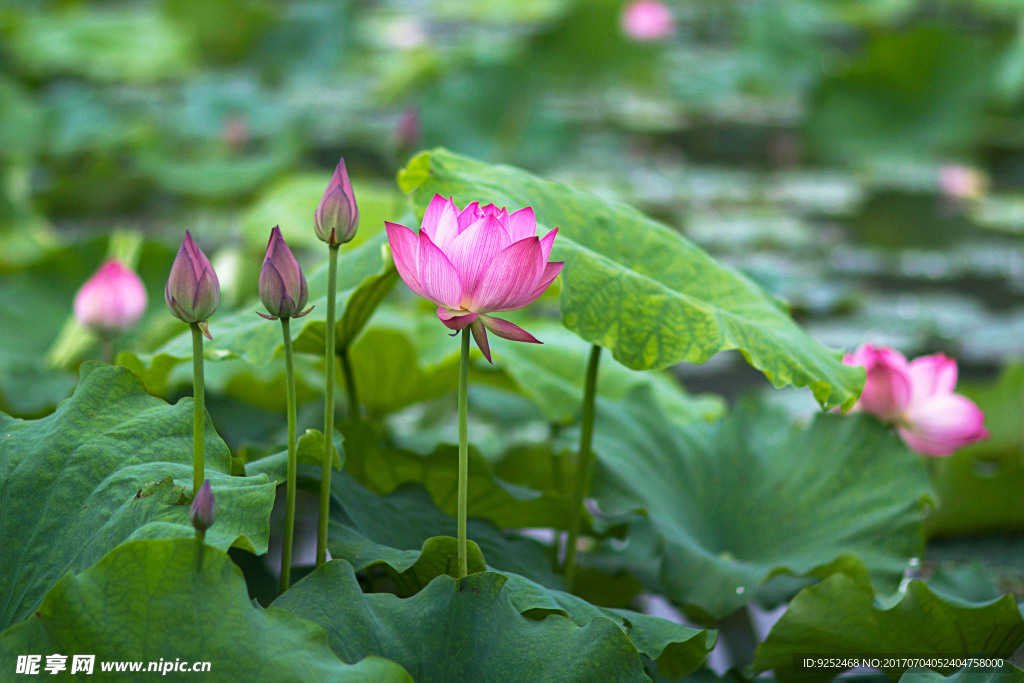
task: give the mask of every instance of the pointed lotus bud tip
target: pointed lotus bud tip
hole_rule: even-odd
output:
[[[190,518],[193,526],[199,533],[204,533],[214,524],[216,517],[216,502],[208,478],[199,490],[195,495],[190,510]]]
[[[344,160],[341,158],[315,212],[314,221],[317,237],[333,248],[352,240],[356,233],[358,225],[358,209]]]
[[[189,324],[205,322],[216,310],[219,303],[220,291],[219,280],[208,258],[199,248],[187,229],[185,237],[172,266],[165,289],[165,301],[174,316]]]
[[[146,308],[147,297],[144,285],[136,273],[116,259],[111,259],[102,265],[79,290],[74,300],[74,314],[78,323],[104,336],[126,331],[134,326]]]
[[[283,237],[278,226],[271,231],[266,255],[261,270],[259,282],[259,292],[261,300],[271,316],[279,318],[298,317],[308,300],[308,286],[302,270]]]

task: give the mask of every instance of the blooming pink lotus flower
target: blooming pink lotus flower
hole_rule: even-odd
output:
[[[79,289],[74,302],[74,314],[77,321],[82,325],[105,335],[126,331],[136,323],[146,308],[147,298],[145,287],[136,273],[116,259],[111,259],[102,265],[98,271]]]
[[[621,24],[623,32],[631,39],[641,42],[650,42],[659,40],[667,37],[673,33],[675,28],[671,12],[665,4],[656,0],[636,0],[626,6],[621,16]]]
[[[888,423],[895,424],[901,437],[914,451],[933,456],[947,456],[965,445],[988,438],[989,433],[983,426],[984,414],[972,401],[954,392],[958,373],[956,361],[942,354],[919,357],[908,363],[904,356],[893,349],[866,344],[843,358],[844,364],[865,367],[867,375],[864,391],[853,409],[872,413]]]
[[[486,358],[491,361],[486,329],[505,339],[533,343],[541,343],[526,331],[511,323],[488,314],[523,308],[537,299],[561,272],[564,262],[548,263],[557,228],[540,238],[536,237],[537,223],[532,208],[527,207],[511,214],[490,204],[482,208],[474,201],[461,212],[452,200],[435,195],[427,209],[418,235],[406,226],[387,222],[386,229],[395,264],[402,279],[416,294],[438,304],[437,315],[449,329],[459,331],[470,325],[474,339]]]

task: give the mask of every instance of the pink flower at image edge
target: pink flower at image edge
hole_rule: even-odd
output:
[[[448,329],[460,331],[469,326],[477,344],[487,360],[491,360],[486,331],[514,341],[540,343],[531,334],[511,323],[488,314],[523,308],[537,299],[561,272],[564,262],[548,263],[557,228],[538,239],[536,216],[529,206],[511,214],[490,204],[482,208],[474,201],[461,211],[452,200],[435,195],[427,208],[418,234],[406,226],[388,222],[385,227],[397,270],[405,283],[418,295],[436,304],[438,317]]]
[[[954,392],[958,373],[956,361],[941,353],[917,358],[910,362],[900,353],[891,348],[865,344],[854,352],[846,354],[843,361],[847,365],[864,367],[866,371],[865,389],[853,409],[871,413],[888,423],[896,425],[898,432],[909,447],[920,453],[933,456],[948,456],[963,446],[989,438],[989,432],[984,426],[984,413],[969,399]]]

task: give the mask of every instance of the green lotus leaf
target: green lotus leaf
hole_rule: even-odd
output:
[[[742,404],[724,420],[711,424],[696,422],[681,430],[672,429],[647,389],[641,389],[618,403],[599,401],[594,448],[598,457],[592,493],[604,513],[645,510],[663,543],[660,577],[670,597],[699,619],[724,616],[757,597],[763,583],[780,574],[826,576],[855,555],[867,563],[877,587],[895,590],[909,559],[923,550],[923,519],[930,492],[924,463],[872,416],[820,414],[806,427],[793,427],[783,412]]]
[[[32,618],[0,634],[0,660],[13,668],[17,655],[95,654],[94,675],[101,680],[137,680],[141,674],[102,672],[103,662],[177,663],[210,662],[210,680],[291,681],[412,681],[400,665],[371,655],[347,665],[332,654],[324,629],[283,609],[261,609],[250,602],[242,573],[225,553],[192,539],[131,541],[118,547],[85,572],[65,575],[48,593]],[[203,674],[172,671],[165,680],[186,680]]]
[[[117,545],[131,538],[194,537],[188,515],[192,473],[193,405],[190,398],[171,405],[148,395],[139,378],[123,368],[91,362],[82,365],[79,383],[73,395],[51,415],[38,420],[17,420],[0,413],[0,491],[2,495],[0,522],[0,629],[27,618],[62,574],[84,570]],[[276,489],[266,477],[230,477],[229,451],[207,418],[205,430],[205,468],[219,506],[218,519],[207,535],[207,543],[225,550],[233,544],[261,554],[267,550],[270,514]]]

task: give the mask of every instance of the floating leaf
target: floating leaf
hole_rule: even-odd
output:
[[[100,674],[102,662],[123,661],[182,663],[210,662],[209,675],[216,679],[276,681],[412,681],[399,665],[376,657],[364,658],[353,666],[338,660],[331,652],[322,627],[279,608],[262,609],[250,603],[242,573],[225,553],[191,539],[133,541],[116,548],[92,567],[77,575],[67,574],[47,594],[33,617],[0,635],[0,660],[13,663],[18,655],[37,653],[46,656],[56,653],[95,655],[94,674]],[[134,681],[138,674],[115,677]]]
[[[548,182],[509,166],[493,166],[439,149],[416,156],[398,178],[403,190],[413,193],[413,202],[421,214],[435,193],[453,197],[460,206],[475,200],[516,208],[532,206],[541,225],[559,229],[552,260],[566,260],[560,304],[563,324],[587,341],[610,349],[616,359],[632,369],[663,368],[679,362],[702,363],[721,351],[737,349],[776,386],[809,386],[821,405],[851,407],[861,389],[863,371],[840,364],[838,356],[807,336],[773,299],[743,275],[717,262],[683,237],[632,208],[556,183]]]
[[[0,628],[26,618],[63,573],[84,570],[117,545],[131,538],[194,537],[183,489],[192,487],[192,400],[187,398],[172,406],[148,395],[139,379],[125,369],[97,363],[85,363],[75,393],[50,416],[34,421],[16,420],[0,413],[0,486],[5,501],[0,522]],[[233,544],[258,553],[266,552],[275,487],[264,477],[230,477],[229,450],[206,418],[205,467],[221,511],[206,537],[209,544],[225,549]]]

